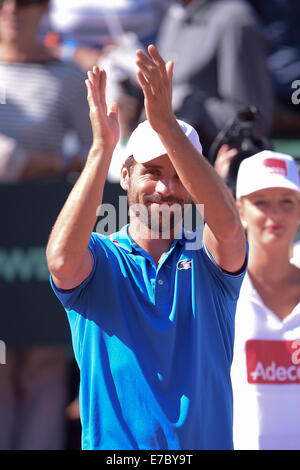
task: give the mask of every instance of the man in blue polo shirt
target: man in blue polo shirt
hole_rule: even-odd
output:
[[[94,138],[85,167],[69,196],[53,228],[47,247],[47,257],[52,287],[66,310],[71,328],[74,351],[80,370],[80,407],[83,449],[180,449],[232,449],[232,398],[230,376],[234,331],[235,308],[246,264],[246,243],[243,229],[231,194],[202,154],[198,136],[191,126],[176,119],[172,110],[171,97],[173,61],[166,64],[152,44],[146,53],[137,50],[137,76],[145,98],[145,108],[148,120],[138,126],[131,136],[121,172],[121,185],[127,191],[130,210],[130,224],[109,237],[92,233],[113,151],[119,139],[118,111],[115,104],[107,108],[105,98],[106,74],[96,67],[88,73],[87,87],[91,122]],[[197,204],[204,204],[206,223],[203,232],[203,247],[194,245],[181,227],[179,214],[191,199]],[[169,215],[168,230],[164,224],[164,213]]]

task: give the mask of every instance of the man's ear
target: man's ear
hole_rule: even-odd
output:
[[[128,171],[125,165],[126,164],[123,164],[121,169],[120,184],[123,190],[127,191],[128,189],[128,182],[129,176]]]

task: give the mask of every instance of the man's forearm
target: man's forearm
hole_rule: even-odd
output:
[[[64,278],[68,278],[74,276],[80,268],[84,257],[86,254],[89,241],[96,219],[97,208],[101,204],[102,200],[104,186],[111,158],[111,152],[101,148],[91,147],[86,164],[81,174],[73,188],[55,223],[51,233],[47,247],[47,260],[50,271],[57,276]]]
[[[229,190],[205,157],[201,156],[192,144],[183,133],[178,125],[175,123],[159,134],[164,145],[182,183],[190,194],[195,204],[204,204],[205,220],[217,238],[223,239],[234,228],[235,221],[239,222],[239,219],[234,200]]]
[[[206,159],[201,155],[183,132],[175,117],[172,107],[172,95],[171,90],[173,66],[173,62],[165,63],[154,45],[150,45],[148,49],[149,57],[141,50],[137,51],[137,64],[138,68],[137,77],[145,97],[144,103],[147,117],[152,128],[157,132],[182,183],[190,194],[196,204],[204,204],[206,222],[218,240],[228,239],[232,234],[232,230],[240,225],[239,216],[233,198],[226,186]]]

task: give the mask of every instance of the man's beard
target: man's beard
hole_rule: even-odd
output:
[[[174,227],[182,227],[184,212],[184,201],[173,197],[165,198],[159,195],[144,195],[142,198],[134,197],[132,193],[128,193],[128,198],[131,216],[132,215],[138,218],[141,223],[157,235],[162,235],[162,238],[169,238],[173,235]],[[150,203],[156,203],[160,205],[155,206]],[[154,238],[158,238],[156,235]]]

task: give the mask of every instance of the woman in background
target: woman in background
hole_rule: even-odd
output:
[[[290,156],[270,151],[264,151],[242,161],[238,171],[236,197],[241,218],[246,229],[249,246],[249,259],[248,270],[242,285],[236,312],[236,322],[235,345],[232,368],[232,379],[234,398],[234,449],[259,449],[267,450],[300,449],[300,269],[290,262],[291,249],[300,218],[300,192],[298,172],[295,161]]]

